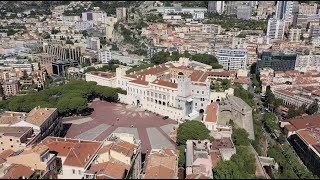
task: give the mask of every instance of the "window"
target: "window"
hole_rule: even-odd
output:
[[[13,148],[13,145],[11,145],[11,148]]]
[[[78,170],[78,174],[82,175],[81,174],[81,170]]]
[[[202,94],[204,94],[204,91],[202,91]]]
[[[197,91],[197,94],[199,94],[199,91]]]
[[[75,174],[75,169],[72,169],[72,173]]]
[[[12,139],[9,140],[12,141]]]

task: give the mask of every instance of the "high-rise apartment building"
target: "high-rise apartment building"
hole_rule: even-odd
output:
[[[220,65],[221,64],[224,68],[226,70],[246,69],[247,59],[247,50],[229,49],[220,49],[217,54],[217,58]]]
[[[285,20],[271,18],[271,19],[268,20],[267,33],[267,37],[269,37],[271,39],[283,39],[284,37],[285,24]]]
[[[291,21],[292,17],[292,16],[296,10],[295,11],[297,3],[293,1],[277,1],[276,12],[275,18],[282,19],[287,21]]]
[[[112,55],[110,50],[102,49],[98,54],[98,59],[101,63],[106,64],[110,61],[112,60]]]
[[[208,4],[208,12],[217,13],[222,14],[224,11],[225,2],[223,1],[209,1]]]
[[[116,16],[118,20],[123,19],[125,19],[127,15],[126,10],[126,8],[122,7],[118,7],[120,8],[116,8]]]
[[[77,61],[79,61],[79,57],[81,56],[81,48],[77,46],[67,45],[68,46],[54,45],[49,44],[44,46],[44,51],[50,55],[54,55],[58,57],[56,58],[59,60],[64,60],[69,59]]]
[[[317,9],[317,5],[316,3],[310,4],[305,3],[301,3],[300,5],[299,3],[299,14],[302,15],[307,15],[309,16],[316,15],[318,10]]]
[[[290,42],[298,42],[300,41],[301,29],[295,28],[293,28],[289,30],[289,38],[288,38]]]
[[[100,48],[100,39],[96,37],[92,37],[88,39],[87,40],[87,48],[90,49],[95,50],[99,50]]]
[[[107,15],[106,13],[101,11],[96,11],[98,12],[83,12],[82,15],[82,20],[85,21],[92,21],[96,23],[97,22],[105,23]]]
[[[251,8],[250,6],[242,5],[238,7],[237,8],[237,18],[240,19],[249,20],[251,16]]]

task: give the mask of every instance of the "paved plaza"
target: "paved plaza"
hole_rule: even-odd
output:
[[[62,119],[64,124],[71,124],[71,125],[67,132],[66,137],[71,138],[90,140],[96,140],[101,141],[108,137],[112,133],[127,133],[134,134],[136,138],[141,140],[142,148],[142,152],[150,152],[151,149],[157,149],[167,147],[174,148],[175,146],[174,142],[170,139],[169,135],[173,128],[177,123],[176,121],[169,119],[162,119],[162,116],[149,112],[147,112],[135,106],[116,103],[113,103],[97,100],[88,105],[95,110],[88,116],[81,116]]]

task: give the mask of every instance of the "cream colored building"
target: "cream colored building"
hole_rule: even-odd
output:
[[[317,3],[311,3],[313,4],[306,3],[302,3],[300,4],[299,5],[299,14],[304,15],[310,16],[315,15],[316,15],[318,10],[317,9]]]

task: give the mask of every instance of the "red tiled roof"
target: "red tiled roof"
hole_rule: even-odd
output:
[[[31,177],[34,172],[31,168],[23,165],[18,164],[14,164],[12,165],[11,165],[7,173],[2,176],[1,178],[6,179],[19,179],[23,177],[27,178],[28,180]]]
[[[44,139],[42,143],[49,147],[49,150],[57,152],[59,154],[56,156],[64,157],[66,158],[64,162],[64,165],[74,166],[77,167],[83,167],[93,158],[95,154],[101,146],[103,144],[100,142],[91,141],[87,141],[72,139],[68,139],[52,137],[48,137]]]
[[[294,96],[295,94],[284,89],[280,90],[277,90],[277,91],[287,95],[290,96]]]
[[[217,120],[217,115],[218,105],[215,103],[211,103],[211,104],[207,106],[207,111],[206,122],[216,122]]]
[[[320,115],[315,115],[311,116],[307,116],[298,118],[290,119],[287,120],[290,124],[294,126],[297,130],[302,129],[304,129],[310,127],[316,127],[320,126]]]
[[[134,153],[135,148],[137,148],[137,146],[128,142],[120,140],[120,141],[115,142],[110,149],[111,150],[115,151],[124,155],[128,157],[132,157]]]
[[[320,135],[320,127],[316,128],[309,128],[297,131],[297,134],[305,140],[308,144],[313,145],[320,143],[320,139],[319,141]]]
[[[107,162],[100,163],[96,164],[93,164],[88,171],[97,175],[98,176],[107,176],[109,180],[109,178],[120,179],[124,179],[127,172],[130,168],[130,166],[125,164],[121,162],[115,161],[109,161]]]
[[[100,71],[93,71],[88,73],[93,75],[102,77],[107,78],[111,78],[116,77],[116,74],[114,73],[108,73]]]
[[[147,86],[149,83],[150,82],[140,79],[134,79],[136,80],[128,81],[132,83],[133,83]]]
[[[177,85],[178,84],[174,83],[167,81],[159,80],[155,80],[155,81],[151,83],[156,84],[162,86],[173,88],[177,88]]]

